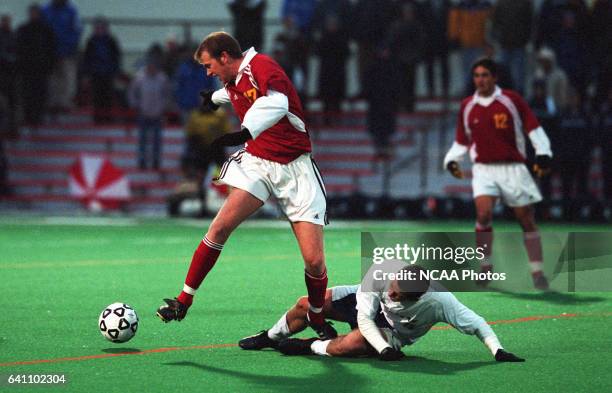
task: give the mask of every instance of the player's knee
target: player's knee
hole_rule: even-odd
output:
[[[309,305],[308,298],[305,296],[299,297],[296,303],[296,309],[300,311],[301,312],[307,312],[309,307]]]
[[[321,274],[325,271],[325,260],[323,255],[314,254],[305,257],[304,260],[306,269],[309,273],[317,276]]]
[[[226,242],[230,235],[233,230],[233,228],[228,225],[221,223],[215,223],[210,226],[206,236],[212,241],[223,244]]]
[[[522,228],[523,232],[537,232],[538,230],[537,226],[533,220],[532,220],[526,219],[528,220],[520,220],[520,224]]]

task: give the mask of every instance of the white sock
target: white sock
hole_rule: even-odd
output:
[[[291,335],[287,321],[287,313],[285,313],[276,323],[272,328],[268,330],[268,337],[275,341],[279,341],[288,337]]]
[[[485,338],[484,341],[485,344],[489,349],[493,355],[494,356],[495,356],[498,350],[503,348],[497,337],[494,335]]]
[[[543,262],[541,261],[530,261],[529,264],[532,273],[534,273],[541,272],[542,270]]]
[[[315,340],[311,345],[311,349],[313,353],[321,356],[329,356],[326,350],[331,340],[327,340],[323,341],[319,340]]]

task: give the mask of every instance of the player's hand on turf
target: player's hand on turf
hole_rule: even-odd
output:
[[[206,111],[214,111],[218,109],[219,105],[215,104],[212,100],[212,96],[214,92],[214,90],[204,90],[199,92],[200,96],[202,97],[202,101],[201,108]]]
[[[391,347],[386,347],[379,355],[379,359],[383,361],[396,361],[405,358],[405,356],[403,352],[399,350],[395,349]]]
[[[460,179],[464,178],[464,175],[457,162],[455,161],[450,161],[447,165],[446,167],[449,172],[456,178]]]
[[[244,128],[239,132],[229,133],[221,136],[217,138],[212,142],[211,147],[215,148],[222,146],[236,146],[244,144],[247,140],[253,139],[248,129]]]
[[[523,362],[526,360],[524,359],[519,357],[513,354],[514,353],[507,352],[503,349],[498,349],[495,355],[495,360],[499,362]]]
[[[536,176],[540,178],[547,175],[550,171],[550,167],[551,157],[546,155],[537,155],[533,167],[533,171],[536,175]]]

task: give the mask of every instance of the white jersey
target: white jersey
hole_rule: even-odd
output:
[[[436,291],[436,284],[432,283],[429,290],[417,301],[396,302],[390,299],[386,289],[373,292],[364,292],[359,288],[356,295],[358,313],[362,313],[370,319],[374,319],[381,308],[386,319],[396,332],[398,337],[403,345],[409,345],[413,343],[420,337],[424,335],[437,323],[441,322],[448,323],[464,334],[477,335],[480,340],[484,341],[487,337],[496,335],[483,318],[465,306],[451,292],[444,292],[444,288],[438,288],[442,291]]]

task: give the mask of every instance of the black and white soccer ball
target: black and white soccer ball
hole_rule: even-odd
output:
[[[107,339],[115,343],[123,343],[129,341],[136,334],[138,327],[139,319],[134,309],[126,304],[117,302],[109,305],[101,312],[99,319],[98,326],[102,335]]]

